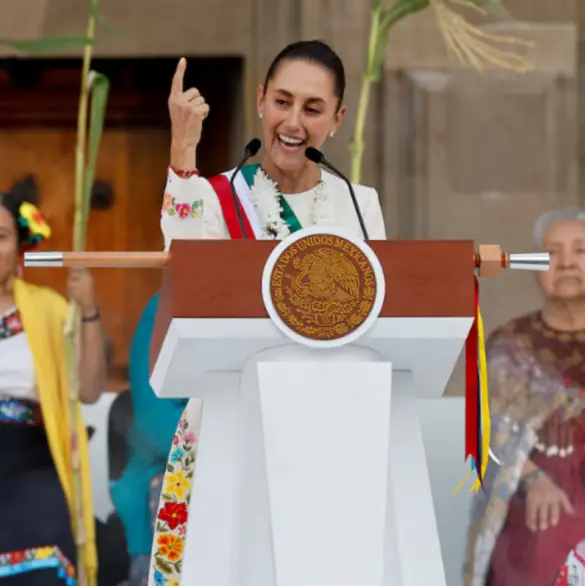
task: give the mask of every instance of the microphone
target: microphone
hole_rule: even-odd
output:
[[[253,138],[246,146],[244,150],[244,157],[238,165],[233,173],[229,183],[237,215],[241,230],[242,236],[245,239],[249,239],[245,228],[241,206],[239,199],[235,190],[234,183],[236,177],[248,160],[256,155],[261,146],[261,141],[257,138]]]
[[[343,180],[348,187],[355,211],[359,221],[361,229],[364,235],[365,240],[369,240],[369,237],[359,205],[352,185],[346,176],[337,169],[327,160],[322,152],[313,147],[307,147],[305,151],[305,155],[308,159],[317,164],[322,164]]]

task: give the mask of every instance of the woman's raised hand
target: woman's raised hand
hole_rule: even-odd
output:
[[[171,121],[172,137],[172,150],[194,156],[194,152],[201,138],[203,120],[208,116],[209,106],[196,88],[191,88],[183,91],[184,75],[186,68],[186,59],[181,57],[173,78],[168,103]]]

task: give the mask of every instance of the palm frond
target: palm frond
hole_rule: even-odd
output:
[[[470,3],[462,3],[467,5],[472,4],[474,8],[476,7],[481,9],[491,16],[502,19],[511,17],[509,13],[500,0],[470,0]],[[454,3],[460,3],[456,0],[450,0]]]
[[[101,11],[99,3],[91,3],[90,14],[94,18],[96,22],[103,26],[110,34],[117,35],[119,34],[117,30],[112,26],[108,23],[104,15]]]
[[[354,133],[350,144],[351,162],[351,180],[356,183],[360,181],[362,161],[365,148],[364,136],[371,85],[380,80],[389,40],[390,31],[399,22],[408,16],[432,7],[437,17],[438,26],[448,48],[458,61],[470,65],[478,71],[484,71],[489,65],[517,72],[526,72],[533,68],[532,63],[512,49],[522,46],[531,47],[531,43],[520,39],[488,33],[468,22],[466,18],[453,9],[453,6],[500,18],[507,18],[508,14],[500,0],[399,0],[390,4],[385,0],[372,0],[372,17],[366,64],[358,103]]]
[[[429,0],[399,0],[390,6],[381,5],[378,9],[373,11],[367,60],[366,75],[373,81],[379,81],[388,44],[390,31],[393,26],[411,14],[419,12],[425,9],[429,6]]]
[[[22,52],[39,54],[66,51],[77,48],[82,48],[95,43],[94,39],[87,37],[65,36],[58,36],[56,37],[48,37],[33,39],[18,40],[6,39],[0,39],[0,46],[6,46]]]
[[[515,47],[532,48],[533,43],[514,37],[488,33],[471,24],[460,14],[451,8],[449,4],[470,8],[486,15],[487,10],[471,0],[431,0],[431,5],[435,12],[439,28],[448,48],[460,63],[471,65],[477,71],[483,71],[489,66],[494,66],[506,70],[522,73],[530,71],[535,67],[530,61],[510,48]]]
[[[85,248],[85,244],[91,199],[91,195],[95,174],[97,160],[104,124],[110,85],[108,78],[102,74],[91,71],[89,79],[90,87],[90,115],[88,135],[88,147],[87,160],[84,177],[83,204],[82,202],[80,232],[76,236],[76,246],[79,250]]]

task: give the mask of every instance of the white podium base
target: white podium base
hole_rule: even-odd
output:
[[[392,373],[391,363],[380,361],[378,354],[369,349],[354,347],[316,352],[296,345],[279,347],[261,353],[247,363],[240,376],[231,374],[215,380],[215,389],[197,389],[205,396],[182,576],[184,585],[230,586],[446,586],[425,454],[416,408],[416,397],[409,385],[408,373]]]

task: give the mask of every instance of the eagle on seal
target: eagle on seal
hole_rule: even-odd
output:
[[[295,259],[292,264],[299,272],[292,280],[292,287],[300,297],[311,297],[318,300],[336,301],[342,303],[355,302],[359,299],[360,289],[360,281],[358,272],[355,266],[346,255],[338,251],[326,248],[320,248],[306,254],[302,259]]]

